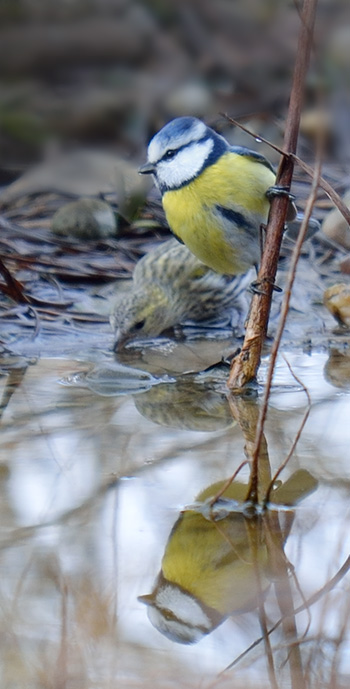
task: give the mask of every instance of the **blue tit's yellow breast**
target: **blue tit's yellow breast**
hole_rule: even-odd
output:
[[[265,578],[267,554],[265,542],[259,542],[256,555],[252,552],[244,516],[240,514],[233,514],[220,522],[220,530],[215,523],[205,519],[200,513],[189,511],[183,514],[176,524],[169,539],[162,562],[162,571],[165,578],[190,593],[203,603],[226,615],[240,609],[248,607],[256,593],[256,570],[254,564],[257,560],[261,573],[261,585],[266,586]]]
[[[218,272],[231,274],[243,272],[257,261],[259,249],[259,225],[266,222],[269,208],[266,190],[275,183],[274,173],[264,165],[249,157],[227,152],[214,164],[209,166],[199,175],[187,185],[177,190],[164,192],[163,205],[169,225],[176,236],[180,238],[201,261]],[[218,206],[232,212],[232,218],[242,218],[242,223],[230,222],[227,217],[221,216],[217,209]]]

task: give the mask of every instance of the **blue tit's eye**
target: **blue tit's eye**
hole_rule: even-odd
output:
[[[174,149],[170,149],[164,154],[163,159],[172,159],[175,155],[177,151]]]
[[[142,329],[143,328],[145,324],[145,319],[134,324],[133,329],[134,331],[138,331]]]

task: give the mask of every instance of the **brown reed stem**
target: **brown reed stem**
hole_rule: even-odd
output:
[[[266,232],[266,239],[259,272],[258,279],[262,292],[253,296],[243,345],[240,354],[233,360],[228,381],[228,386],[231,391],[241,391],[243,387],[255,379],[260,362],[262,349],[267,329],[273,289],[277,268],[280,249],[289,201],[286,196],[277,196],[272,200]],[[294,155],[296,151],[305,80],[309,63],[317,5],[317,0],[304,0],[299,34],[294,72],[289,107],[286,124],[283,149],[284,153],[281,159],[276,178],[276,184],[289,190],[291,185],[294,166]]]

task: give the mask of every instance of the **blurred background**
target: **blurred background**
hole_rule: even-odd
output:
[[[72,196],[107,194],[115,207],[119,177],[131,168],[136,178],[150,138],[166,121],[181,115],[196,115],[224,133],[230,141],[255,148],[278,164],[278,153],[229,124],[219,113],[225,112],[273,143],[282,144],[299,28],[298,2],[289,0],[0,0],[0,206],[7,211],[0,218],[0,254],[30,294],[46,300],[50,308],[33,319],[33,310],[3,298],[0,324],[5,352],[0,362],[1,403],[0,468],[1,515],[0,556],[2,577],[0,583],[0,685],[6,689],[86,689],[202,687],[271,687],[261,646],[233,673],[216,675],[261,635],[258,619],[250,613],[226,622],[195,647],[175,645],[152,628],[138,596],[152,591],[169,535],[180,510],[211,484],[231,476],[244,458],[244,440],[239,426],[233,423],[224,393],[194,386],[192,399],[184,382],[159,385],[130,396],[102,388],[89,363],[114,364],[108,313],[94,321],[84,301],[87,291],[95,296],[95,282],[128,277],[137,258],[165,227],[153,197],[144,216],[122,210],[121,234],[89,240],[52,238],[49,229],[54,210]],[[302,469],[310,472],[320,486],[298,509],[285,551],[298,578],[295,607],[321,590],[349,559],[349,405],[350,369],[348,333],[328,358],[328,343],[337,341],[331,327],[317,326],[313,286],[321,290],[330,263],[324,267],[324,246],[320,244],[320,262],[313,252],[298,284],[298,328],[292,331],[295,353],[288,356],[292,366],[309,391],[313,402],[311,416],[283,479]],[[312,64],[308,75],[298,153],[313,164],[315,142],[321,127],[326,133],[323,173],[340,194],[350,187],[350,0],[319,0]],[[302,618],[299,626],[307,689],[346,689],[350,676],[349,581],[341,580]],[[272,468],[275,472],[287,455],[305,416],[305,393],[282,360],[278,363],[266,429]],[[171,376],[208,367],[203,351],[190,342],[176,354],[167,343],[163,350],[137,350],[130,364]],[[51,162],[57,172],[59,157],[85,148],[93,152],[95,167],[88,178],[86,165],[74,159],[74,180],[64,170],[58,182],[47,173]],[[282,687],[290,686],[283,651],[295,646],[281,631],[273,639]],[[321,191],[314,211],[321,217],[333,206]],[[40,179],[14,181],[46,160]],[[273,601],[268,610],[272,622],[281,616]],[[305,176],[298,203],[307,197],[309,181]],[[78,301],[78,326],[68,306]],[[61,280],[62,294],[47,278]],[[109,301],[98,285],[97,301]],[[264,359],[260,380],[265,381],[267,363]],[[43,195],[55,190],[58,199]]]
[[[0,6],[0,181],[6,185],[30,166],[57,151],[88,144],[120,153],[138,161],[143,155],[146,143],[164,122],[176,116],[190,114],[205,119],[207,123],[228,129],[219,113],[224,111],[275,142],[281,137],[290,88],[299,22],[297,3],[293,1],[265,0],[149,0],[57,0],[54,4],[41,0],[2,0]],[[327,121],[333,151],[343,158],[349,154],[346,90],[350,80],[350,9],[348,0],[320,0],[315,38],[315,60],[308,79],[305,116],[302,127],[307,147],[311,147],[318,121],[314,109],[320,93],[330,109]],[[275,153],[269,150],[269,157],[275,162]]]

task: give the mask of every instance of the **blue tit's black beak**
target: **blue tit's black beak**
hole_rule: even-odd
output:
[[[156,169],[153,163],[146,163],[140,167],[138,171],[139,173],[140,174],[155,174]]]

